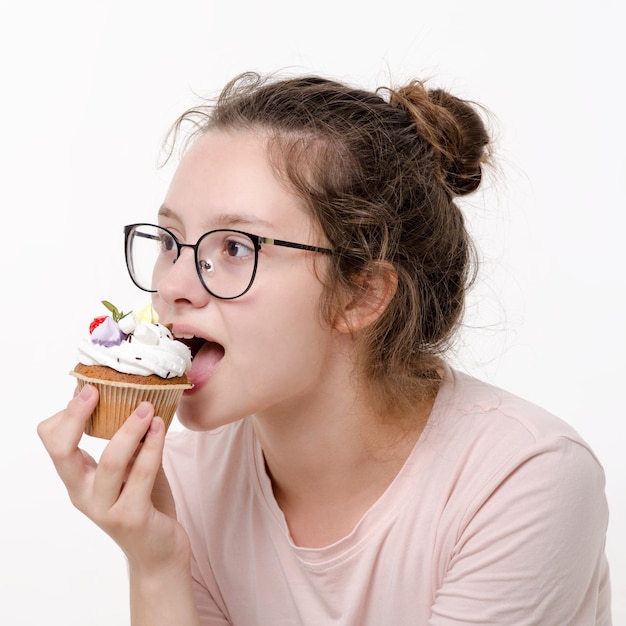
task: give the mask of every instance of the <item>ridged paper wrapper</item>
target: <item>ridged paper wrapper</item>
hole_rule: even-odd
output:
[[[76,372],[72,371],[71,375],[77,378],[79,392],[87,383],[95,386],[98,390],[100,399],[85,428],[85,434],[105,439],[110,439],[142,401],[148,401],[154,406],[155,414],[164,420],[166,432],[172,421],[178,405],[185,389],[191,388],[192,384],[173,384],[151,385],[122,382],[91,378]]]

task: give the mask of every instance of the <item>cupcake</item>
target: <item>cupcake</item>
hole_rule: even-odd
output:
[[[167,327],[158,323],[158,315],[150,303],[140,310],[125,314],[107,301],[102,302],[111,314],[94,318],[89,327],[89,337],[82,340],[78,348],[79,361],[71,373],[78,381],[79,390],[86,384],[91,384],[99,388],[100,400],[85,428],[85,434],[106,439],[110,439],[141,401],[147,400],[153,404],[156,414],[163,419],[167,430],[171,422],[184,390],[192,387],[187,378],[187,372],[191,365],[191,352],[185,344],[175,339]]]

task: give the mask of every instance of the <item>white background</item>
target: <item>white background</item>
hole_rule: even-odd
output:
[[[0,503],[0,623],[13,626],[47,624],[69,626],[129,624],[125,562],[114,544],[72,507],[35,432],[37,422],[62,408],[72,394],[75,347],[93,316],[105,313],[99,302],[107,298],[125,309],[142,305],[146,298],[127,280],[122,254],[122,225],[154,217],[171,172],[157,169],[161,141],[172,120],[199,95],[212,95],[231,77],[244,70],[317,72],[371,88],[418,77],[485,104],[495,116],[499,171],[465,207],[483,254],[482,282],[471,298],[466,328],[454,359],[467,370],[537,402],[569,421],[593,446],[606,471],[611,516],[607,547],[612,569],[615,625],[626,625],[626,482],[624,368],[624,256],[625,116],[623,93],[625,46],[618,0],[528,0],[524,3],[472,0],[413,2],[390,0],[370,7],[359,0],[302,3],[273,0],[136,2],[130,0],[2,2],[0,17],[0,174],[2,295],[0,352],[4,405],[0,460],[3,488]],[[98,444],[89,440],[85,445],[97,454]]]

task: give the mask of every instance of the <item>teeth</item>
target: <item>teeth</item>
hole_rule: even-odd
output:
[[[191,334],[174,334],[175,338],[180,339],[193,339],[195,335]]]

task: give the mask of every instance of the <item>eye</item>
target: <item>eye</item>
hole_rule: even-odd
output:
[[[230,237],[224,240],[224,252],[226,256],[233,258],[244,258],[251,255],[254,256],[254,250],[252,241],[247,238],[242,239]]]
[[[170,252],[176,248],[176,242],[174,238],[169,233],[165,232],[161,232],[159,238],[159,245],[162,252]]]

